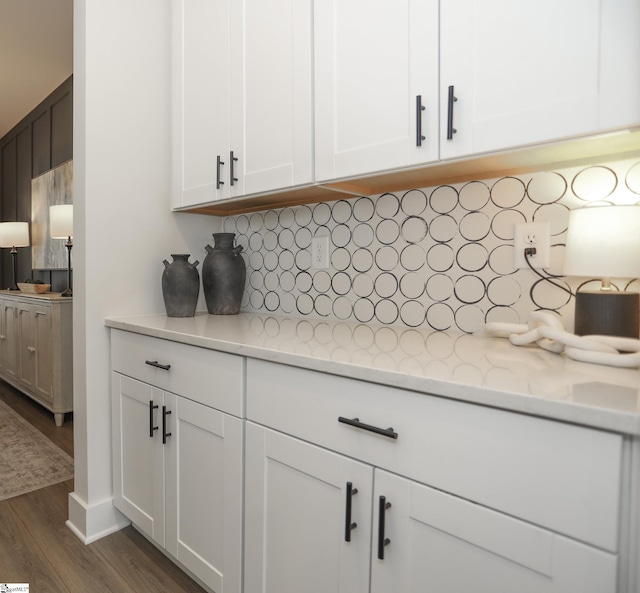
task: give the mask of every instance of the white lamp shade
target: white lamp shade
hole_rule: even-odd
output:
[[[30,245],[29,238],[29,227],[27,222],[5,222],[0,224],[0,247],[26,247]]]
[[[640,205],[630,205],[628,206],[609,206],[580,208],[570,212],[564,264],[564,275],[593,278],[610,278],[627,279],[640,277]]]
[[[55,205],[50,207],[50,234],[51,238],[66,239],[73,236],[73,205]]]

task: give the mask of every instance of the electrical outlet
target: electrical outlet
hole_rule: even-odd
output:
[[[550,267],[550,222],[528,223],[516,224],[514,228],[514,265],[516,269],[525,268],[529,267],[525,258],[525,249],[531,248],[535,248],[535,254],[528,257],[531,266],[538,269]]]
[[[329,269],[329,236],[316,236],[312,238],[311,247],[311,269]]]

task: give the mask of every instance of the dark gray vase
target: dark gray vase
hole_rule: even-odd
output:
[[[170,265],[167,260],[163,260],[165,267],[162,277],[162,290],[167,316],[172,317],[194,317],[198,298],[200,283],[199,274],[196,268],[199,262],[188,263],[189,254],[172,254],[173,261]]]
[[[242,246],[233,247],[235,233],[213,233],[214,247],[205,246],[207,253],[203,263],[202,273],[205,298],[209,314],[220,315],[231,315],[239,313],[245,285],[246,275],[246,267],[243,257],[241,256]]]

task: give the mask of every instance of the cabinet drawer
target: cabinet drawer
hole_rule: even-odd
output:
[[[622,437],[611,433],[336,376],[252,359],[247,362],[247,418],[256,422],[508,514],[612,551],[616,551],[621,477]],[[396,439],[338,422],[338,416],[386,429],[391,426],[398,435]]]
[[[239,417],[244,417],[243,383],[244,379],[244,359],[238,356],[114,329],[111,332],[111,362],[113,370],[171,392]],[[170,366],[167,370],[148,364],[147,361]]]

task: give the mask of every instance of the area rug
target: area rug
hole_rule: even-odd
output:
[[[73,459],[3,402],[0,400],[0,500],[10,498],[73,478]]]

